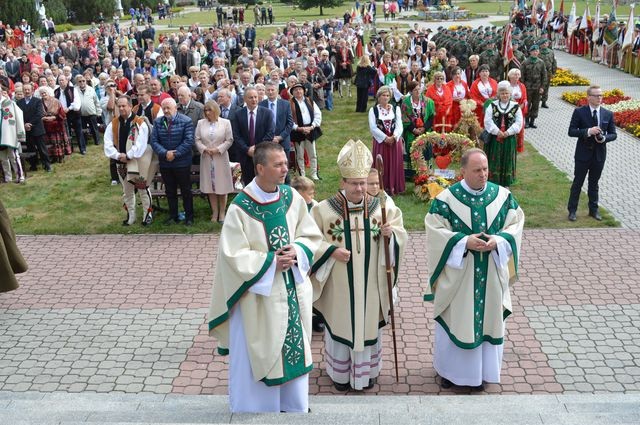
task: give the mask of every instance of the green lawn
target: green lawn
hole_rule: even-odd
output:
[[[181,225],[163,227],[162,222],[167,216],[164,212],[157,213],[155,223],[147,229],[138,224],[130,227],[122,227],[121,222],[125,217],[121,199],[121,186],[110,186],[108,161],[104,156],[101,146],[90,145],[87,156],[74,155],[63,164],[54,164],[54,172],[49,174],[39,171],[30,175],[25,185],[7,184],[0,185],[0,195],[12,218],[16,231],[21,234],[178,233],[204,233],[219,230],[220,226],[209,222],[210,211],[206,199],[195,198],[195,210],[196,225],[188,229]],[[566,176],[535,151],[531,146],[527,145],[526,150],[518,159],[518,183],[511,187],[527,216],[527,228],[597,227],[616,226],[616,221],[603,210],[605,220],[599,223],[589,219],[581,219],[574,223],[566,221],[566,204],[570,183]],[[343,144],[350,138],[363,140],[367,144],[371,143],[366,114],[355,113],[355,91],[352,99],[335,97],[336,109],[332,112],[325,112],[323,119],[324,136],[318,141],[321,180],[317,186],[317,199],[324,199],[338,190],[340,178],[335,165],[336,157]],[[394,199],[404,213],[406,228],[413,230],[422,230],[424,216],[428,209],[428,204],[422,202],[412,195],[413,184],[409,183],[405,194]],[[582,199],[582,207],[578,212],[579,216],[587,216],[586,199]],[[166,207],[166,200],[162,200],[162,206]]]

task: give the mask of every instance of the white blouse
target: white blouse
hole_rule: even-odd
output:
[[[400,107],[396,106],[395,108],[391,107],[387,110],[379,105],[376,105],[369,109],[369,127],[372,134],[377,143],[383,143],[387,135],[377,127],[376,119],[375,115],[374,108],[378,108],[378,118],[383,121],[395,120],[395,129],[393,135],[397,141],[402,136],[403,128],[401,117]]]

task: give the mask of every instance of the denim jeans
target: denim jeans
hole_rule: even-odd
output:
[[[332,87],[333,89],[333,85],[332,81],[329,85],[329,88],[324,88],[325,107],[327,111],[332,111],[333,109],[333,92]]]

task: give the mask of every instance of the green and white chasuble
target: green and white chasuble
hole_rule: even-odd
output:
[[[434,366],[440,375],[459,385],[477,386],[485,382],[499,382],[500,367],[504,334],[504,321],[512,309],[509,287],[515,280],[524,220],[524,214],[509,190],[490,182],[480,192],[470,189],[464,180],[441,192],[432,202],[430,210],[425,219],[427,238],[427,256],[429,279],[425,300],[434,302],[434,315],[436,322],[436,346],[434,352]],[[496,237],[498,245],[495,251],[482,253],[466,250],[467,236],[482,232]],[[492,357],[492,353],[499,356],[499,361]],[[492,363],[491,370],[484,363]]]
[[[389,320],[390,303],[388,294],[382,237],[380,228],[382,221],[379,198],[366,195],[361,204],[351,204],[341,191],[312,208],[311,214],[321,231],[324,239],[316,255],[316,260],[312,268],[312,280],[314,287],[314,311],[323,317],[327,334],[325,348],[327,352],[327,367],[334,382],[347,383],[331,375],[331,359],[339,363],[347,362],[350,358],[335,358],[337,354],[331,352],[335,342],[351,349],[351,369],[347,372],[348,365],[343,365],[345,376],[348,372],[351,376],[350,383],[354,389],[360,389],[367,385],[368,379],[377,377],[377,371],[371,371],[372,375],[366,376],[361,385],[358,375],[359,363],[368,364],[377,360],[379,354],[368,348],[380,346],[379,331]],[[391,242],[393,281],[395,286],[399,265],[407,240],[407,234],[403,226],[402,213],[388,196],[387,201],[387,220],[393,231]],[[350,261],[346,263],[335,261],[330,255],[338,248],[345,248],[351,252]],[[364,357],[354,358],[353,352],[357,353],[366,352]],[[369,362],[369,355],[375,358]]]
[[[312,285],[305,271],[291,269],[286,272],[276,272],[275,267],[275,252],[284,245],[293,244],[298,254],[298,265],[304,264],[311,265],[321,237],[317,227],[307,212],[307,207],[302,197],[288,186],[281,186],[268,202],[263,201],[265,193],[260,190],[254,180],[234,200],[228,210],[220,237],[218,257],[209,315],[209,333],[218,339],[218,353],[227,354],[230,340],[230,318],[234,313],[234,307],[238,307],[242,314],[242,329],[245,337],[251,371],[255,381],[261,381],[268,386],[280,385],[308,373],[312,368],[311,341]],[[260,291],[253,292],[258,285],[264,285]],[[232,349],[230,354],[233,360],[235,354]]]

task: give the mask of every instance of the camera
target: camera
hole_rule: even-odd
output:
[[[605,138],[604,134],[602,133],[600,133],[595,136],[595,140],[600,143],[604,142]]]

